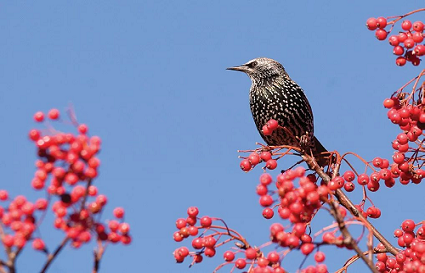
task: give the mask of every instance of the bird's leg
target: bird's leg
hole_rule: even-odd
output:
[[[311,136],[307,131],[304,135],[299,138],[299,140],[300,148],[305,151],[311,150],[312,144],[312,138]]]
[[[312,160],[312,161],[315,166],[318,165],[318,164],[314,155],[313,150],[313,145],[312,136],[308,133],[310,132],[306,132],[304,135],[298,138],[300,147],[305,155],[309,155]]]

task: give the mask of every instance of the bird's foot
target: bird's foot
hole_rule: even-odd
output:
[[[312,137],[307,131],[306,134],[305,134],[299,138],[299,140],[300,148],[305,151],[307,151],[311,149],[312,143]]]

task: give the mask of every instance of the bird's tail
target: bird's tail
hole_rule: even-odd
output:
[[[327,150],[320,142],[316,137],[314,137],[313,142],[313,148],[314,146],[313,154],[315,158],[317,163],[322,167],[324,167],[332,163],[332,159],[330,154],[329,154]]]

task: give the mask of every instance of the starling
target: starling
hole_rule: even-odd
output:
[[[328,152],[317,139],[314,135],[314,127],[312,110],[302,88],[294,81],[289,76],[282,65],[278,62],[272,59],[266,58],[256,58],[243,65],[227,68],[229,70],[241,71],[247,74],[250,78],[252,82],[249,95],[250,99],[250,106],[254,121],[260,134],[267,144],[271,146],[289,145],[305,149],[307,146],[312,152],[320,166],[324,166],[329,159],[320,153]],[[264,135],[261,128],[271,119],[276,120],[283,128],[279,128],[270,135]]]

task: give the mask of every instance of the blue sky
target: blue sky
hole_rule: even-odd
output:
[[[252,244],[260,245],[268,240],[268,228],[272,222],[263,220],[255,191],[260,169],[246,174],[240,171],[237,150],[255,148],[255,142],[262,141],[252,121],[248,100],[249,80],[244,74],[226,71],[227,67],[241,64],[253,58],[263,56],[279,60],[294,80],[304,88],[315,113],[315,134],[328,149],[355,152],[370,160],[376,156],[390,157],[392,153],[390,142],[399,132],[387,119],[381,101],[420,72],[421,67],[396,67],[391,47],[384,42],[378,42],[364,24],[368,17],[399,15],[421,7],[421,1],[381,1],[354,3],[343,1],[269,1],[260,3],[256,1],[149,1],[9,1],[1,3],[0,14],[1,52],[0,79],[0,114],[2,153],[0,160],[1,188],[8,189],[12,195],[23,194],[34,200],[43,194],[29,189],[34,170],[35,150],[26,133],[35,126],[31,116],[38,110],[47,111],[51,108],[65,109],[70,103],[74,105],[79,121],[88,124],[92,134],[101,136],[103,141],[100,176],[96,183],[100,191],[109,196],[109,216],[115,206],[123,206],[132,229],[133,243],[128,247],[116,246],[108,248],[101,266],[101,272],[209,272],[222,261],[221,254],[188,270],[188,264],[175,264],[171,253],[179,244],[172,242],[175,219],[185,216],[187,207],[197,205],[203,215],[222,217],[232,227],[248,237]],[[389,237],[404,219],[422,220],[423,210],[422,185],[397,186],[370,194],[372,199],[383,212],[381,219],[373,222]],[[54,264],[51,272],[90,272],[92,264],[91,245],[77,251],[67,248]],[[19,258],[19,272],[32,272],[40,267],[43,255],[27,248]],[[330,270],[335,270],[349,257],[349,253],[328,247]],[[46,220],[43,237],[51,236],[50,243],[60,239],[60,233],[48,232],[50,223]],[[283,262],[291,272],[299,267],[299,260],[295,259]],[[284,159],[279,166],[290,166],[293,159]],[[318,220],[317,227],[324,223]]]

